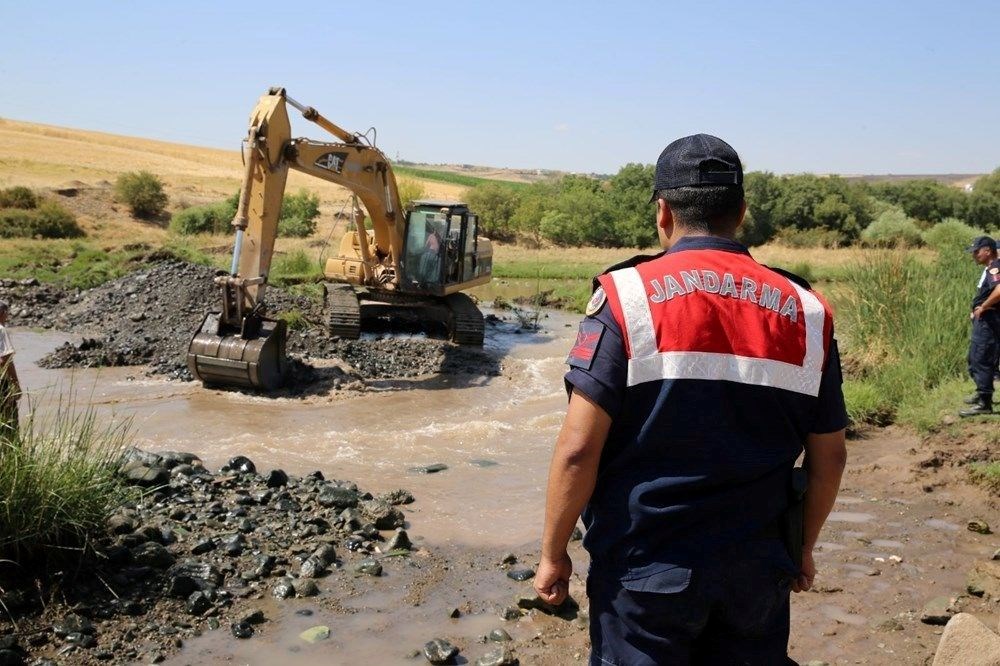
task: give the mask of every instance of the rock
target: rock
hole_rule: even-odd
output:
[[[337,556],[336,551],[334,546],[330,544],[322,544],[314,551],[311,557],[321,562],[326,566],[332,565],[336,562]]]
[[[493,630],[488,634],[487,639],[494,642],[508,642],[512,640],[512,638],[509,633],[505,630],[501,628],[498,628]]]
[[[516,666],[519,662],[511,649],[507,646],[500,646],[495,649],[488,652],[475,661],[475,666]]]
[[[288,483],[288,476],[282,469],[272,469],[269,473],[266,479],[266,486],[270,488],[276,488],[284,486]]]
[[[573,598],[568,596],[562,604],[558,606],[554,606],[544,601],[533,591],[527,591],[518,595],[516,602],[518,607],[525,610],[529,610],[536,609],[547,614],[554,615],[562,615],[572,613],[578,610],[579,606]]]
[[[137,528],[138,524],[136,517],[128,514],[121,513],[117,513],[108,518],[107,525],[112,534],[123,535],[133,532]]]
[[[52,628],[55,634],[60,638],[65,638],[71,634],[94,634],[95,628],[89,619],[78,614],[70,614],[61,618],[54,623]]]
[[[439,638],[434,638],[423,645],[423,653],[426,659],[432,664],[456,664],[455,659],[459,653],[459,649],[446,640]]]
[[[243,614],[239,622],[241,622],[253,625],[265,623],[266,619],[264,612],[259,609],[251,609]]]
[[[323,576],[326,572],[326,567],[323,561],[311,556],[304,561],[302,563],[298,574],[300,578],[315,578]]]
[[[501,560],[501,566],[509,566],[517,563],[518,559],[516,555],[512,553],[506,553]]]
[[[455,619],[459,618],[462,614],[460,609],[456,607],[451,610],[448,615],[450,618]]]
[[[924,607],[921,614],[921,622],[932,625],[946,625],[954,614],[954,612],[951,607],[951,599],[947,597],[938,597],[929,601]]]
[[[393,505],[409,504],[415,501],[414,496],[408,491],[404,489],[399,489],[382,494],[377,498]]]
[[[381,564],[377,561],[373,559],[365,559],[355,566],[354,571],[359,574],[367,575],[376,577],[381,576],[383,569]]]
[[[250,459],[244,456],[236,456],[231,458],[223,470],[242,473],[256,473],[256,467]]]
[[[521,569],[513,569],[507,572],[507,577],[513,580],[521,582],[529,580],[534,577],[535,573],[532,569],[525,568]]]
[[[1000,561],[1000,548],[999,548],[992,554],[991,559],[996,561]]]
[[[212,565],[195,560],[185,560],[172,566],[168,571],[168,585],[167,592],[171,597],[186,598],[194,591],[198,590],[205,591],[219,587],[223,579],[222,574]]]
[[[201,539],[192,547],[190,552],[195,555],[200,555],[211,551],[216,548],[216,543],[214,539],[209,537]]]
[[[167,485],[170,480],[170,473],[165,467],[154,466],[138,465],[128,469],[125,473],[125,479],[128,484],[149,488],[163,486]]]
[[[968,530],[976,533],[986,535],[992,534],[989,524],[985,521],[980,519],[973,519],[968,522],[967,527]]]
[[[394,506],[386,502],[375,499],[359,503],[359,508],[363,517],[371,521],[377,530],[392,530],[403,526],[405,521],[404,517],[401,511]]]
[[[967,592],[971,595],[988,599],[1000,600],[1000,563],[992,561],[978,562],[967,576]]]
[[[313,644],[328,639],[330,636],[330,631],[329,626],[319,625],[310,628],[300,633],[299,638],[308,643]]]
[[[412,549],[412,544],[406,531],[401,528],[398,528],[386,544],[386,551],[388,552],[405,550],[408,551]]]
[[[246,542],[244,537],[241,533],[237,533],[224,538],[220,545],[224,553],[231,557],[237,557],[242,554]]]
[[[254,632],[254,628],[251,624],[244,622],[236,622],[231,625],[231,632],[233,636],[239,639],[247,639],[253,636]]]
[[[131,554],[132,560],[137,564],[157,568],[167,568],[174,564],[175,558],[165,547],[158,543],[152,542],[146,542],[132,549]]]
[[[355,490],[347,488],[332,486],[323,486],[320,490],[317,496],[317,502],[323,507],[341,510],[354,507],[358,505],[359,497],[359,493]]]
[[[187,613],[191,615],[200,616],[212,607],[211,602],[204,592],[199,591],[195,591],[187,599],[185,606]]]
[[[516,606],[508,606],[501,609],[498,614],[503,620],[507,621],[518,620],[521,616],[521,610]]]
[[[272,590],[272,596],[278,599],[287,599],[295,595],[295,586],[289,581],[281,581]]]
[[[320,593],[319,588],[315,581],[306,579],[308,580],[302,580],[296,581],[295,586],[297,596],[304,598],[316,596]]]
[[[994,633],[971,614],[959,613],[948,622],[941,637],[933,662],[933,666],[995,666],[1000,663],[1000,636]]]
[[[425,474],[432,474],[447,470],[448,466],[442,463],[438,463],[422,466],[409,468],[410,472]]]

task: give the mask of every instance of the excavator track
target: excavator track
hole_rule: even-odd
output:
[[[452,315],[450,330],[452,341],[461,345],[482,346],[484,338],[484,322],[483,315],[474,302],[469,296],[463,293],[455,293],[445,297],[445,301]]]
[[[352,287],[348,285],[325,284],[325,307],[327,314],[327,322],[329,333],[348,339],[359,339],[361,329],[361,316],[359,300]]]

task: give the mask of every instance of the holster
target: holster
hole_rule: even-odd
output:
[[[800,467],[794,467],[791,473],[788,491],[788,508],[780,517],[780,530],[782,539],[789,554],[797,569],[801,569],[804,537],[804,498],[808,484],[806,470]]]

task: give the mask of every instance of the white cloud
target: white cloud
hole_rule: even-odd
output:
[[[562,133],[568,132],[570,130],[570,126],[564,122],[560,122],[555,124],[553,129],[557,132]]]

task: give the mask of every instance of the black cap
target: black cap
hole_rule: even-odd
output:
[[[997,251],[997,242],[992,238],[988,236],[981,236],[976,238],[968,248],[967,248],[969,252],[975,252],[983,248],[988,248],[994,251]]]
[[[669,144],[660,154],[656,167],[653,194],[650,201],[655,200],[657,191],[661,190],[692,186],[729,185],[741,185],[743,181],[743,173],[739,156],[729,144],[715,136],[704,134],[697,134],[679,139]]]

